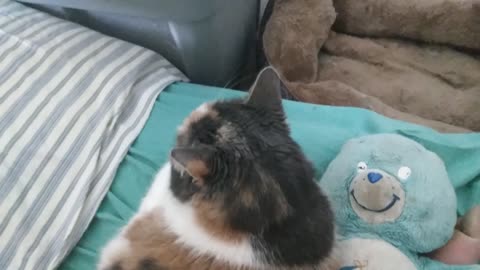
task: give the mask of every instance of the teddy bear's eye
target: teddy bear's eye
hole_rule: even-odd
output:
[[[411,169],[409,167],[403,166],[398,171],[397,175],[399,179],[404,181],[408,179],[410,177],[411,173]]]
[[[360,171],[364,171],[367,170],[368,167],[366,163],[364,162],[359,162],[357,165],[357,169],[360,173]]]

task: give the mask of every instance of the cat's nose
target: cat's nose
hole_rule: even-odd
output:
[[[370,183],[374,184],[382,179],[382,174],[374,172],[369,172],[367,176]]]

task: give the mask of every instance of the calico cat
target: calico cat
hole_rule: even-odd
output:
[[[314,170],[295,141],[290,136],[289,128],[286,123],[279,90],[281,82],[273,68],[265,68],[259,75],[246,100],[230,100],[204,104],[191,113],[178,130],[176,146],[171,152],[169,161],[160,170],[142,203],[138,212],[120,233],[103,250],[99,264],[99,270],[219,269],[338,269],[334,253],[334,217],[328,200],[314,181]]]

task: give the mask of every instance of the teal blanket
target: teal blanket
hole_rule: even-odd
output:
[[[480,134],[440,134],[430,129],[386,118],[371,111],[355,108],[322,106],[285,101],[285,106],[293,137],[297,140],[317,169],[317,177],[320,178],[330,161],[336,156],[344,142],[351,138],[373,133],[397,133],[416,140],[432,151],[436,152],[446,163],[450,178],[457,191],[458,199],[458,211],[461,215],[473,205],[480,204]],[[114,182],[82,239],[64,262],[60,269],[93,269],[100,249],[134,213],[151,182],[156,171],[166,159],[175,138],[176,126],[196,107],[203,102],[222,98],[241,97],[244,93],[230,90],[208,87],[185,83],[177,83],[172,85],[159,96],[145,127],[129,151],[118,171]],[[434,185],[431,189],[424,192],[435,192]]]

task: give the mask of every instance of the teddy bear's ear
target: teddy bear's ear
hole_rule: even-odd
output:
[[[276,111],[283,111],[282,104],[281,90],[283,86],[283,82],[282,82],[278,73],[274,68],[269,66],[260,71],[254,83],[251,87],[249,91],[249,95],[246,101],[246,104],[256,107],[261,108],[265,108]]]

